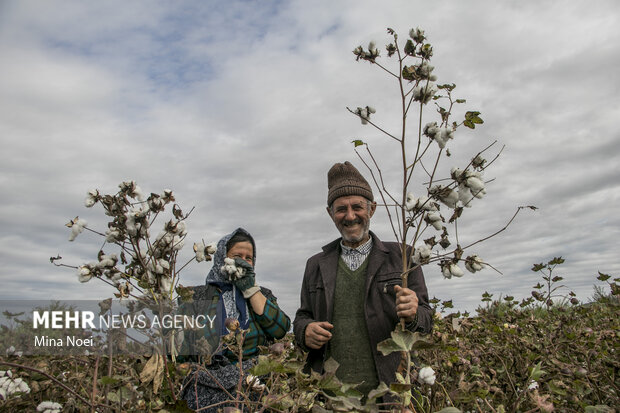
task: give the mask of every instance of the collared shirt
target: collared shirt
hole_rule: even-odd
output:
[[[352,248],[347,246],[340,242],[341,250],[340,256],[347,265],[350,270],[354,271],[358,269],[368,256],[371,250],[373,245],[371,236],[367,242],[361,245],[356,248]]]

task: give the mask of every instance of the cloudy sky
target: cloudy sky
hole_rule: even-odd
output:
[[[459,129],[449,147],[454,156],[441,159],[442,175],[497,139],[492,154],[505,147],[498,160],[485,172],[488,195],[467,212],[458,228],[463,242],[479,239],[501,229],[520,205],[536,205],[539,211],[523,211],[507,230],[472,250],[503,273],[487,270],[455,280],[444,280],[436,264],[424,268],[430,295],[453,300],[457,309],[475,310],[483,291],[525,298],[539,279],[530,269],[532,265],[562,255],[567,261],[557,272],[583,301],[592,296],[597,271],[620,274],[620,140],[616,123],[620,117],[618,68],[620,64],[620,6],[617,1],[442,1],[337,1],[104,1],[0,1],[0,136],[2,159],[0,166],[0,277],[3,286],[0,299],[49,298],[107,299],[113,290],[95,281],[80,285],[73,270],[51,266],[49,256],[62,255],[66,264],[78,265],[94,259],[102,240],[86,232],[70,244],[65,223],[78,214],[94,228],[106,230],[101,208],[85,209],[84,196],[91,187],[111,194],[123,180],[134,180],[148,193],[170,188],[185,211],[195,207],[188,221],[190,230],[183,258],[191,257],[191,244],[201,238],[211,243],[240,225],[250,231],[258,241],[257,279],[272,289],[291,318],[296,310],[305,261],[338,234],[326,213],[326,173],[333,163],[349,160],[368,176],[350,141],[363,138],[378,157],[388,178],[395,176],[399,153],[394,143],[347,112],[346,107],[372,105],[378,110],[373,119],[386,130],[398,131],[398,90],[395,81],[375,66],[355,60],[351,50],[374,39],[381,49],[390,39],[385,28],[394,28],[404,40],[411,27],[423,27],[434,48],[433,63],[439,83],[456,83],[455,95],[468,101],[463,110],[480,110],[485,123],[472,132]],[[202,284],[210,265],[201,262],[182,271],[183,285]],[[393,238],[384,210],[378,210],[371,227],[384,241]],[[394,63],[382,52],[381,63]],[[436,120],[430,111],[424,121]]]

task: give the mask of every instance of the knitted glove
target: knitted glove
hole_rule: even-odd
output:
[[[253,267],[246,261],[241,258],[236,257],[235,260],[235,265],[244,269],[246,274],[244,276],[233,281],[234,285],[242,292],[243,296],[247,299],[256,293],[260,291],[260,287],[256,283],[255,277],[255,273]]]

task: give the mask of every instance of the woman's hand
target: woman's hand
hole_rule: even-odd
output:
[[[256,283],[254,268],[246,261],[241,258],[236,258],[234,259],[236,267],[242,267],[245,271],[245,275],[233,281],[234,285],[240,290],[245,298],[249,298],[257,292],[261,290]]]

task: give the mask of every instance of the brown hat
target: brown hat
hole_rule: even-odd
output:
[[[374,201],[372,190],[369,184],[355,167],[350,162],[346,161],[343,163],[335,163],[328,172],[328,194],[327,205],[330,206],[337,198],[345,196],[357,195],[362,196],[371,201]]]

